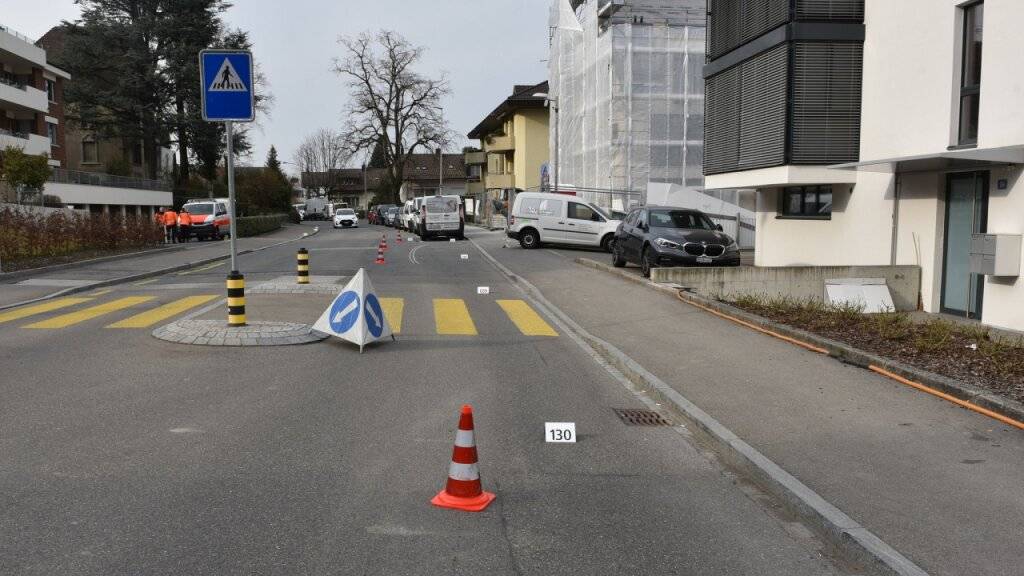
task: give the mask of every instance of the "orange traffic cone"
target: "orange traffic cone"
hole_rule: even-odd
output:
[[[402,243],[403,241],[400,229],[397,233],[396,243]]]
[[[383,234],[382,237],[381,246],[384,251],[387,251],[388,249],[386,237],[386,234]]]
[[[445,489],[438,493],[430,502],[435,506],[473,512],[483,511],[495,498],[495,494],[483,491],[477,465],[477,452],[474,438],[472,408],[468,405],[463,405]]]
[[[378,249],[377,256],[375,262],[377,264],[385,264],[384,254],[383,251],[383,247],[379,244]]]

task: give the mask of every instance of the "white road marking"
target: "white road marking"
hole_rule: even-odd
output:
[[[414,264],[420,264],[416,256],[419,249],[424,247],[427,245],[421,244],[411,250],[408,255],[409,260]]]

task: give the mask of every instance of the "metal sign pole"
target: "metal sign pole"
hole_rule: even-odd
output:
[[[236,200],[234,170],[233,143],[233,121],[226,121],[227,147],[227,172],[230,220],[229,224],[230,230],[230,259],[231,271],[236,272],[238,269],[236,260],[237,256],[236,243]]]

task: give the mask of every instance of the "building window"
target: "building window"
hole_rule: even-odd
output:
[[[982,62],[983,12],[984,5],[981,1],[963,8],[964,23],[959,116],[959,125],[958,144],[963,145],[976,144],[978,139],[978,127],[980,96],[980,86]]]
[[[495,153],[493,154],[488,154],[488,164],[487,173],[494,175],[501,175],[506,173],[506,159],[503,154]]]
[[[790,218],[831,219],[833,193],[830,186],[805,186],[803,187],[790,187],[784,188],[781,197],[780,216]]]
[[[90,137],[91,138],[84,139],[82,143],[82,164],[98,164],[98,145],[96,141]]]
[[[56,84],[54,80],[46,79],[45,82],[46,90],[49,102],[56,102]]]
[[[58,141],[58,128],[56,124],[50,123],[48,121],[47,126],[48,135],[52,146],[59,146]]]

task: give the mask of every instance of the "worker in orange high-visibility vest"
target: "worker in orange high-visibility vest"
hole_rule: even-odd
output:
[[[189,242],[192,230],[192,221],[190,213],[186,211],[184,206],[178,216],[178,239],[182,242]]]
[[[174,243],[177,239],[177,231],[178,217],[177,213],[172,210],[174,209],[169,209],[164,212],[163,218],[163,222],[165,229],[165,237],[166,243]]]

